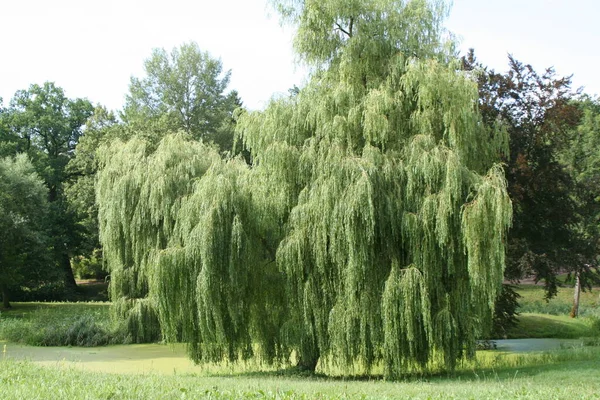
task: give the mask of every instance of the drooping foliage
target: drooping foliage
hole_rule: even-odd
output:
[[[211,164],[211,155],[199,142],[179,147],[174,137],[163,141],[155,150],[143,139],[134,138],[126,143],[116,139],[100,152],[106,158],[99,161],[102,167],[96,186],[100,232],[100,239],[111,276],[111,297],[117,304],[118,313],[127,316],[136,306],[132,301],[145,298],[148,294],[149,278],[151,262],[154,252],[165,248],[174,226],[176,209],[170,210],[180,204],[180,197],[189,193],[193,184],[193,179],[203,174]],[[156,309],[150,305],[144,309],[150,313]],[[147,337],[144,332],[139,338]],[[135,319],[135,313],[130,316]],[[148,319],[145,315],[142,319]]]
[[[504,134],[483,127],[477,109],[477,84],[456,66],[441,39],[442,4],[422,1],[278,2],[299,25],[295,44],[301,59],[317,68],[310,82],[293,98],[276,100],[263,112],[248,114],[239,120],[241,136],[255,161],[255,169],[289,170],[287,186],[298,194],[287,219],[287,228],[277,253],[277,263],[286,277],[289,304],[304,333],[297,348],[301,362],[313,367],[319,357],[330,355],[347,369],[360,360],[367,368],[383,359],[388,375],[398,375],[410,365],[425,367],[439,355],[450,369],[461,356],[473,353],[474,339],[487,328],[502,280],[505,254],[504,237],[512,215],[502,168],[493,163],[506,148]],[[291,149],[300,155],[296,159],[282,156]]]
[[[145,140],[137,138],[125,143],[116,141],[100,152],[104,157],[97,185],[101,239],[111,275],[111,294],[117,314],[128,319],[133,339],[141,341],[154,336],[159,321],[164,338],[170,341],[183,340],[189,344],[190,355],[195,361],[206,360],[238,359],[240,348],[246,356],[257,353],[269,361],[280,356],[277,328],[284,314],[285,303],[281,297],[282,280],[274,262],[274,246],[260,218],[260,208],[254,205],[248,166],[242,160],[222,161],[214,148],[185,138],[181,135],[165,136],[154,151]]]
[[[315,68],[309,83],[292,97],[273,100],[264,111],[241,114],[237,124],[240,141],[250,153],[251,166],[239,160],[222,161],[210,147],[176,136],[165,137],[154,151],[141,138],[107,148],[97,187],[101,236],[112,277],[113,299],[142,299],[156,310],[165,339],[186,341],[194,360],[238,359],[255,353],[267,361],[293,359],[310,370],[331,360],[348,373],[358,364],[364,371],[383,361],[387,376],[397,376],[411,370],[440,366],[451,369],[460,358],[474,354],[475,339],[489,327],[504,270],[505,236],[512,214],[502,168],[494,162],[507,147],[503,132],[484,127],[477,110],[477,86],[470,74],[463,72],[441,39],[444,4],[421,1],[374,0],[345,2],[330,0],[276,3],[298,26],[296,45],[301,58]]]

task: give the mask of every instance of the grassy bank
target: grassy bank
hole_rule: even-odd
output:
[[[109,303],[99,303],[88,302],[84,303],[13,303],[13,309],[3,310],[0,315],[0,339],[12,342],[36,346],[98,346],[126,342],[126,336],[118,323],[111,320],[109,312]]]
[[[196,398],[221,399],[394,399],[402,398],[423,399],[495,398],[550,399],[597,398],[600,388],[597,372],[600,367],[600,347],[559,350],[551,353],[512,355],[484,352],[480,361],[480,366],[473,365],[454,374],[411,379],[400,382],[385,382],[377,379],[365,380],[346,380],[296,376],[279,372],[235,373],[227,372],[220,375],[207,375],[114,374],[91,372],[57,363],[54,368],[44,368],[30,362],[13,360],[9,358],[0,360],[0,391],[3,399],[43,398],[64,399],[139,399],[155,398],[168,399]]]
[[[543,286],[539,285],[517,285],[516,290],[521,297],[519,300],[519,312],[526,313],[532,313],[568,316],[572,308],[574,289],[570,286],[560,287],[556,296],[548,301],[544,298],[544,293]],[[600,318],[600,288],[595,288],[591,291],[581,292],[579,313],[580,317],[596,317]]]
[[[582,292],[580,302],[580,314],[578,318],[569,318],[572,305],[574,289],[570,287],[560,287],[557,296],[546,301],[543,286],[539,285],[519,285],[515,287],[520,296],[519,302],[520,306],[518,310],[519,314],[517,325],[507,331],[506,338],[512,339],[529,338],[551,338],[570,339],[584,337],[600,337],[600,300],[598,296],[600,291],[596,288],[591,292]]]
[[[600,320],[594,317],[582,317],[574,319],[568,316],[562,315],[554,315],[539,313],[522,313],[518,319],[517,325],[509,329],[507,333],[507,338],[513,339],[532,338],[545,338],[572,339],[586,337],[596,337],[600,336]]]

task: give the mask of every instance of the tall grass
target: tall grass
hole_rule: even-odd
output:
[[[111,320],[107,303],[15,303],[13,310],[3,311],[0,315],[0,339],[16,343],[38,346],[100,346],[110,344],[126,344],[128,339],[124,329],[118,321]]]

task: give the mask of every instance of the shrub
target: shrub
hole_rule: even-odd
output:
[[[102,260],[102,254],[100,249],[95,249],[89,257],[78,256],[71,259],[71,266],[76,277],[80,279],[104,279],[108,273],[103,269]]]

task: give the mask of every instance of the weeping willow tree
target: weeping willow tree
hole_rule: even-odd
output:
[[[255,355],[268,362],[284,359],[286,352],[280,333],[288,312],[283,295],[283,281],[275,262],[277,241],[273,207],[261,201],[268,196],[268,192],[252,191],[252,186],[265,179],[259,174],[251,175],[247,164],[240,160],[223,161],[215,148],[179,135],[166,135],[157,146],[138,136],[125,143],[117,141],[99,151],[103,157],[96,187],[99,207],[100,236],[111,277],[111,298],[114,303],[113,310],[118,317],[126,320],[129,333],[134,341],[154,340],[159,333],[169,342],[187,342],[190,357],[197,362],[231,360]]]
[[[202,176],[219,157],[214,150],[200,143],[185,141],[182,136],[167,136],[156,146],[141,138],[135,138],[125,143],[118,139],[100,150],[101,166],[96,185],[96,194],[99,207],[99,231],[105,259],[111,275],[110,296],[114,303],[113,309],[118,316],[127,319],[133,341],[146,341],[156,339],[159,332],[156,304],[149,295],[151,274],[157,252],[166,247],[174,229],[177,212],[181,205],[181,199],[193,190],[194,180]]]
[[[358,363],[368,369],[383,361],[387,377],[439,365],[451,369],[460,358],[474,355],[475,339],[488,329],[503,276],[506,232],[512,213],[502,168],[494,162],[506,147],[506,136],[500,131],[489,131],[482,125],[477,108],[477,87],[471,76],[461,70],[452,53],[451,43],[443,40],[442,22],[447,10],[442,2],[386,0],[283,0],[274,2],[279,11],[298,27],[295,45],[299,58],[313,69],[309,83],[295,96],[272,101],[265,111],[245,114],[238,123],[240,137],[253,156],[255,172],[264,170],[276,176],[280,191],[272,202],[285,219],[285,229],[277,250],[277,263],[286,280],[286,299],[299,332],[288,345],[296,350],[301,365],[313,370],[326,356],[348,371]]]
[[[97,187],[101,238],[112,277],[112,298],[132,315],[140,315],[130,327],[137,330],[150,320],[142,315],[152,309],[166,341],[185,341],[194,361],[238,359],[255,355],[268,362],[295,358],[300,366],[314,370],[319,362],[333,362],[350,374],[356,365],[367,371],[382,362],[387,377],[430,368],[453,368],[459,359],[474,355],[475,339],[488,330],[503,277],[506,232],[512,212],[502,168],[494,162],[507,147],[504,132],[486,129],[477,111],[477,88],[472,76],[462,71],[443,35],[441,24],[446,11],[443,3],[420,0],[284,0],[274,2],[283,15],[298,26],[295,45],[299,56],[313,71],[308,84],[292,97],[273,100],[264,111],[241,114],[237,126],[239,139],[251,154],[251,166],[239,160],[222,161],[211,147],[176,136],[165,137],[155,150],[139,138],[106,149]]]

